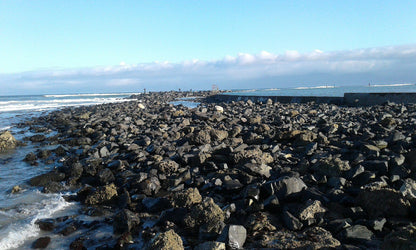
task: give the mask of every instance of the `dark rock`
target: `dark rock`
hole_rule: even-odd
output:
[[[293,215],[288,211],[283,211],[282,215],[282,219],[284,223],[284,224],[288,229],[293,230],[300,230],[303,226],[303,224]]]
[[[383,249],[416,249],[416,227],[413,225],[408,225],[408,226],[397,229],[392,232],[385,237],[382,245]]]
[[[268,178],[271,176],[270,171],[272,168],[264,164],[247,163],[243,165],[243,168],[253,174],[258,175],[263,177]]]
[[[156,198],[153,198],[147,197],[142,200],[142,204],[146,207],[147,211],[151,212],[152,213],[157,213],[163,211],[167,209],[172,208],[172,204],[171,203],[168,199],[160,197]]]
[[[38,135],[34,135],[29,138],[30,141],[35,142],[41,142],[45,140],[46,138],[46,136],[41,134],[36,134]]]
[[[25,156],[24,161],[28,162],[32,162],[37,160],[37,158],[36,154],[35,154],[32,152],[29,153]]]
[[[179,192],[173,194],[173,201],[175,206],[178,207],[189,207],[195,204],[202,202],[202,197],[199,192],[197,188],[190,188],[183,191],[179,191]]]
[[[45,249],[49,244],[51,240],[51,238],[47,236],[43,237],[41,237],[34,241],[32,245],[32,248],[35,249]]]
[[[127,209],[123,209],[116,214],[113,219],[113,230],[115,234],[121,234],[126,232],[130,232],[140,224],[140,218],[134,213]]]
[[[57,182],[51,182],[44,185],[42,192],[45,193],[57,193],[65,189],[65,188],[61,183]]]
[[[109,168],[105,168],[98,173],[98,177],[100,184],[105,185],[115,181],[115,178],[112,172]]]
[[[65,174],[60,172],[50,172],[31,178],[29,181],[30,185],[35,186],[44,186],[50,183],[51,182],[59,182],[64,180],[65,178]]]
[[[268,195],[275,195],[277,196],[279,200],[284,199],[297,194],[300,194],[301,191],[307,188],[306,184],[299,178],[297,177],[291,177],[285,176],[280,178],[275,181],[269,181],[262,185],[262,187]]]
[[[207,241],[207,242],[202,243],[198,245],[193,249],[195,250],[226,250],[226,246],[224,242],[211,241]]]
[[[53,231],[56,226],[55,222],[56,223],[54,219],[40,219],[36,221],[35,224],[37,224],[41,230],[48,231]]]
[[[384,188],[380,189],[363,189],[359,194],[357,198],[357,202],[362,206],[371,217],[376,218],[381,216],[392,217],[396,216],[403,217],[408,216],[410,207],[410,203],[402,196],[401,192],[391,189]]]
[[[159,179],[156,177],[150,177],[141,182],[140,181],[139,187],[140,191],[146,195],[150,196],[154,195],[158,193],[161,187],[161,185]]]

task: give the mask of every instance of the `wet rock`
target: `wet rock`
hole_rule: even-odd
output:
[[[174,205],[178,207],[189,207],[195,204],[202,202],[202,197],[199,192],[197,188],[189,188],[187,189],[173,194],[173,197]]]
[[[19,186],[17,185],[13,187],[11,191],[12,194],[18,193],[22,191],[22,188]]]
[[[155,198],[147,197],[142,200],[142,204],[146,207],[147,211],[153,213],[158,213],[167,209],[172,208],[172,204],[171,203],[168,199],[161,197]]]
[[[147,248],[150,250],[156,250],[173,249],[177,250],[184,249],[183,243],[181,238],[175,231],[171,229],[169,231],[157,234],[151,241],[150,246]]]
[[[57,193],[65,189],[65,188],[61,183],[57,182],[50,182],[45,185],[42,191],[44,193]]]
[[[50,172],[31,178],[29,181],[30,185],[35,186],[44,186],[52,182],[59,182],[64,180],[65,178],[65,174],[60,172]]]
[[[123,209],[116,214],[113,219],[113,232],[116,234],[121,234],[126,232],[130,232],[140,224],[140,218],[134,213],[127,209]]]
[[[7,150],[14,149],[18,144],[18,142],[14,137],[9,131],[5,131],[0,134],[0,152],[3,152]]]
[[[51,240],[51,238],[47,236],[43,237],[41,237],[34,241],[31,247],[34,249],[45,249],[49,244]]]
[[[41,134],[36,134],[38,135],[34,135],[29,138],[30,141],[35,142],[41,142],[45,140],[46,138],[46,136]]]
[[[41,230],[48,231],[53,231],[55,229],[56,225],[56,221],[53,219],[40,219],[36,221],[35,224],[37,224]]]
[[[101,204],[110,202],[111,200],[117,196],[117,191],[116,187],[112,182],[111,184],[101,187],[100,187],[95,191],[91,194],[87,196],[85,200],[85,204],[90,205]]]
[[[27,154],[24,159],[25,162],[32,162],[37,160],[37,157],[35,153],[31,152]]]

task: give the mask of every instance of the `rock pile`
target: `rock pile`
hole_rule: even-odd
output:
[[[36,154],[30,156],[31,161],[54,160],[62,162],[56,171],[32,179],[30,184],[42,187],[45,192],[57,191],[69,188],[77,190],[77,195],[68,199],[80,201],[84,206],[83,213],[106,217],[103,222],[113,226],[114,238],[97,239],[103,247],[119,248],[136,244],[153,249],[173,248],[178,249],[273,248],[290,249],[307,247],[313,249],[328,248],[410,248],[416,245],[413,223],[416,209],[416,105],[400,105],[392,103],[370,107],[346,107],[327,104],[295,104],[239,102],[209,104],[205,103],[194,109],[168,104],[178,93],[154,93],[136,96],[140,101],[65,109],[39,118],[30,125],[44,127],[58,132],[57,136],[41,139],[59,145],[42,159]],[[60,232],[70,233],[81,228],[88,228],[87,232],[70,244],[75,247],[89,246],[95,227],[75,218],[69,230]]]

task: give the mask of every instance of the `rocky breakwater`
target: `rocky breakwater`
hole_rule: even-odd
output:
[[[167,93],[139,96],[141,102],[131,102],[67,109],[51,113],[32,122],[32,128],[41,127],[58,131],[58,135],[44,138],[42,143],[59,144],[57,148],[46,153],[35,152],[31,161],[57,160],[57,170],[30,180],[31,184],[43,187],[43,192],[58,192],[65,189],[76,189],[76,195],[67,198],[83,203],[82,212],[92,216],[105,216],[105,220],[88,223],[76,218],[66,221],[56,217],[37,222],[42,229],[69,236],[79,229],[85,232],[71,243],[72,250],[99,244],[102,248],[194,249],[259,248],[294,249],[315,249],[326,248],[349,249],[367,248],[408,249],[416,246],[416,228],[414,224],[416,207],[416,105],[398,105],[391,103],[382,106],[364,107],[347,107],[325,104],[293,104],[240,102],[204,104],[194,109],[170,105],[165,102]],[[113,227],[113,237],[100,237],[95,232],[101,223]]]

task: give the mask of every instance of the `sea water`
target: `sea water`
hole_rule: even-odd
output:
[[[278,88],[258,89],[240,90],[236,90],[232,92],[227,92],[226,94],[238,95],[247,96],[318,96],[339,97],[343,97],[345,93],[371,93],[400,92],[416,92],[416,84],[412,83],[405,83],[403,84],[373,84],[353,86],[322,85],[314,86],[310,86],[290,88]]]
[[[40,148],[36,145],[29,144],[0,154],[0,249],[29,249],[32,242],[46,233],[40,231],[35,222],[39,219],[78,214],[79,204],[65,201],[62,194],[44,194],[38,189],[27,184],[28,179],[51,170],[55,165],[48,165],[41,162],[36,167],[22,161],[28,153]],[[0,131],[9,130],[19,141],[33,134],[27,128],[18,128],[16,124],[59,108],[71,106],[77,106],[119,102],[127,101],[131,93],[121,94],[86,94],[64,95],[43,95],[21,96],[0,96]],[[63,237],[52,233],[50,246],[54,249],[67,249],[73,237]],[[21,192],[12,194],[11,189],[17,185],[23,188]]]

